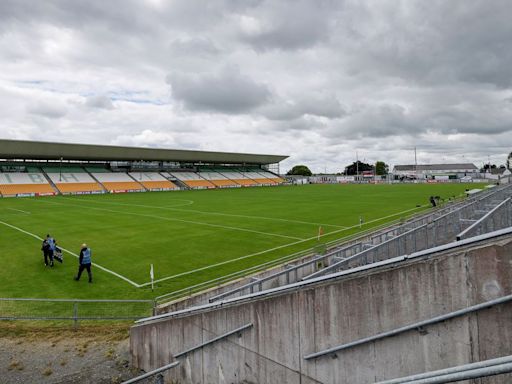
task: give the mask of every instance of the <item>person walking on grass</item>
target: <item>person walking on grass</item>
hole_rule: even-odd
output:
[[[48,266],[48,262],[49,250],[50,247],[48,243],[47,239],[49,236],[48,234],[47,237],[43,240],[41,248],[42,252],[43,250],[44,262],[45,266]]]
[[[55,241],[48,233],[46,237],[43,241],[41,250],[43,251],[44,259],[44,263],[47,267],[49,263],[52,268],[54,264],[53,260],[54,258],[55,245]]]
[[[80,253],[79,258],[79,267],[77,276],[74,278],[77,282],[79,280],[84,269],[86,269],[88,273],[89,281],[89,283],[92,283],[92,279],[91,266],[92,263],[91,258],[91,250],[86,243],[82,244]]]

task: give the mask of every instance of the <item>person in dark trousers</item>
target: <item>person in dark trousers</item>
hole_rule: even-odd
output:
[[[41,250],[43,251],[44,261],[45,266],[48,266],[48,262],[49,252],[50,246],[47,240],[49,237],[49,235],[47,235],[47,237],[43,240]]]
[[[87,247],[86,243],[82,244],[80,253],[79,258],[79,267],[78,274],[75,278],[76,282],[77,281],[79,280],[84,269],[86,269],[88,273],[89,281],[89,283],[92,283],[91,262],[91,249]]]
[[[56,246],[56,242],[54,238],[52,238],[48,233],[47,236],[46,240],[49,246],[48,255],[50,263],[50,266],[53,267],[54,265],[54,254]]]
[[[48,233],[46,237],[43,241],[41,250],[43,251],[45,267],[46,266],[50,265],[52,268],[54,264],[53,260],[53,256],[55,248],[55,241]]]

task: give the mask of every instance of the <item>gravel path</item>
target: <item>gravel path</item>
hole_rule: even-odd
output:
[[[68,328],[63,330],[53,329],[24,329],[20,332],[16,327],[0,328],[0,384],[7,384],[37,384],[62,384],[66,383],[79,384],[116,384],[142,373],[130,368],[129,359],[129,342],[126,329],[109,332],[109,326],[103,326],[90,329],[80,329],[76,332]],[[155,382],[151,380],[144,383]]]

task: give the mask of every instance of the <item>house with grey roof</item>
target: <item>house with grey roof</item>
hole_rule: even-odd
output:
[[[475,176],[479,173],[479,169],[472,163],[456,163],[454,164],[429,164],[395,165],[393,169],[393,174],[399,177],[406,177],[422,179],[432,179],[461,178],[465,176]]]

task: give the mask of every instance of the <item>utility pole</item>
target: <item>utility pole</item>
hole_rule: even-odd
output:
[[[417,154],[416,147],[414,147],[414,151],[415,163],[415,174],[416,180],[418,179],[417,172]]]
[[[358,181],[359,177],[358,179],[359,171],[359,164],[358,157],[358,153],[356,150],[356,181]]]

